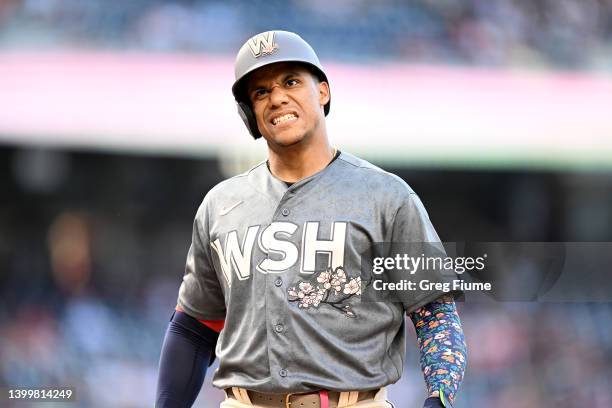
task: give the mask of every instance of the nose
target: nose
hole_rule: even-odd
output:
[[[270,93],[270,102],[273,107],[278,107],[288,102],[288,97],[286,92],[280,85],[276,85],[271,88]]]

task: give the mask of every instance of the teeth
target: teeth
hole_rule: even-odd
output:
[[[281,116],[273,120],[273,124],[276,125],[285,121],[290,120],[294,120],[298,118],[293,114],[287,114],[282,116]]]

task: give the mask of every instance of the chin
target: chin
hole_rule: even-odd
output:
[[[285,133],[274,135],[269,139],[277,145],[286,147],[291,146],[297,144],[301,142],[305,139],[305,135],[302,133],[298,133],[293,132],[289,133]]]

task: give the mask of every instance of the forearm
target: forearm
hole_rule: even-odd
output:
[[[161,351],[156,398],[156,408],[176,408],[191,407],[199,392],[205,377],[207,367],[214,357],[214,349],[219,334],[182,312],[175,312],[168,326]]]
[[[447,400],[452,404],[463,378],[467,360],[467,351],[461,323],[452,297],[445,296],[419,309],[409,315],[416,328],[418,343],[421,355],[420,362],[428,392],[429,397],[439,397],[443,402]]]

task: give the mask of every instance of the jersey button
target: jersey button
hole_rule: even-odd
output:
[[[290,210],[286,208],[283,208],[281,212],[283,216],[288,216],[290,214]]]
[[[284,328],[282,324],[277,324],[276,326],[275,324],[274,330],[278,333],[282,333]]]
[[[275,286],[279,287],[281,286],[283,282],[281,278],[279,277],[275,279],[274,284]]]
[[[279,375],[282,377],[286,377],[288,374],[287,370],[285,369],[280,369],[279,371]]]

